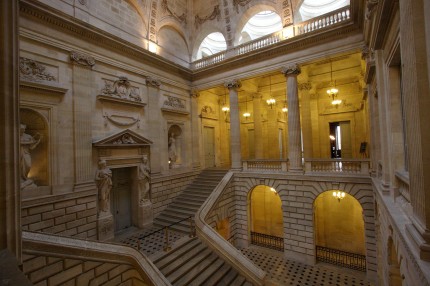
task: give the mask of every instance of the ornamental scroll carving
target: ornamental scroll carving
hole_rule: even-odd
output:
[[[105,112],[103,116],[105,119],[105,126],[107,126],[108,121],[118,126],[131,126],[137,123],[137,128],[140,128],[140,118],[138,117],[129,116],[125,115],[117,114],[110,114],[106,112]]]
[[[119,79],[113,82],[113,83],[109,81],[105,80],[105,87],[101,90],[101,94],[104,96],[109,96],[137,102],[142,102],[142,100],[138,92],[137,88],[131,86],[131,84],[127,78],[128,77],[119,77]]]
[[[243,7],[252,1],[253,0],[233,0],[233,6],[235,6],[237,14],[238,12],[239,14],[239,5]]]
[[[232,80],[228,82],[226,82],[225,81],[224,86],[229,89],[236,89],[241,87],[242,85],[240,81],[241,80],[234,79],[236,80]]]
[[[219,22],[221,15],[220,9],[218,4],[214,8],[213,13],[212,11],[211,15],[207,16],[203,18],[202,18],[198,15],[195,16],[195,28],[197,29],[200,25],[209,20],[213,20],[216,18]]]
[[[172,96],[167,96],[167,98],[164,102],[164,107],[166,107],[172,109],[178,109],[185,110],[186,108],[184,103],[183,100],[180,99]]]
[[[72,61],[73,62],[80,65],[91,67],[95,65],[95,60],[93,57],[76,52],[72,51],[70,55],[70,57]]]
[[[150,86],[152,86],[158,88],[161,86],[161,82],[160,81],[149,76],[146,79],[146,84]]]
[[[217,114],[213,107],[209,106],[210,105],[206,105],[202,107],[201,112],[201,117],[204,118],[208,118],[215,119],[217,118]]]
[[[21,57],[19,66],[20,72],[20,76],[21,80],[36,81],[56,81],[56,78],[52,75],[46,71],[46,67],[32,60],[27,58]]]
[[[162,7],[165,12],[166,12],[171,16],[177,20],[182,23],[187,24],[186,18],[187,18],[186,14],[184,12],[183,14],[179,16],[168,7],[168,5],[167,0],[163,0],[161,4]]]
[[[302,72],[301,71],[300,67],[296,64],[290,66],[288,66],[281,69],[281,71],[285,76],[298,75]]]

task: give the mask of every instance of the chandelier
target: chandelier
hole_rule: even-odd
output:
[[[333,82],[332,73],[332,63],[330,60],[330,74],[331,78],[330,85],[331,86],[327,91],[327,93],[332,100],[332,104],[337,106],[338,105],[343,101],[337,98],[338,93],[338,89],[336,87],[336,81]]]
[[[345,199],[345,194],[346,196],[345,192],[341,191],[333,191],[333,197],[337,199],[338,199],[339,203],[344,197]]]
[[[246,110],[243,114],[243,116],[245,117],[246,121],[251,115],[248,111],[247,106],[247,95],[245,100],[246,106]]]
[[[276,103],[276,100],[272,97],[271,88],[271,76],[269,76],[270,85],[269,86],[270,90],[269,91],[269,99],[266,100],[267,104],[270,106],[271,110],[272,108]]]
[[[222,112],[223,111],[226,116],[229,111],[231,109],[227,106],[226,93],[225,88],[224,91],[224,100],[222,108]]]

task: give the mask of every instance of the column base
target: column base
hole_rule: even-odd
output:
[[[139,203],[138,210],[138,226],[139,228],[143,228],[149,226],[153,223],[153,209],[152,204],[150,200],[144,200]]]
[[[102,212],[99,216],[98,221],[97,219],[97,224],[98,240],[102,241],[106,241],[111,240],[114,238],[114,222],[113,215],[110,213]]]

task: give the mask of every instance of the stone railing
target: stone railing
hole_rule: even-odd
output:
[[[410,202],[409,182],[409,176],[407,173],[401,172],[395,172],[395,176],[398,188],[398,190],[401,196],[403,196],[407,202]]]
[[[215,54],[192,62],[191,69],[196,70],[210,66],[236,56],[245,54],[262,48],[267,47],[295,36],[301,35],[312,31],[321,29],[332,26],[338,23],[344,22],[350,19],[350,6],[346,6],[336,10],[293,26],[293,28],[290,33],[288,26],[284,29],[248,42],[221,52]]]
[[[259,159],[256,159],[252,160],[246,160],[242,161],[242,165],[243,171],[249,171],[277,173],[287,172],[288,170],[288,160],[279,160],[263,159],[257,160]]]
[[[108,280],[115,281],[117,285],[124,283],[128,285],[134,281],[150,285],[171,285],[170,283],[152,262],[143,254],[137,250],[127,246],[113,243],[106,243],[41,233],[22,231],[23,251],[25,258],[23,264],[24,272],[30,279],[32,283],[43,283],[51,285],[62,285],[66,282],[74,282],[73,285],[90,285],[89,281],[101,283]]]
[[[305,159],[305,174],[339,174],[352,175],[369,176],[370,168],[370,159]]]
[[[227,173],[196,214],[195,219],[197,235],[212,249],[229,264],[233,267],[249,281],[254,285],[264,285],[266,278],[266,272],[256,266],[236,248],[215,231],[206,221],[207,218],[212,210],[216,208],[219,200],[226,188],[233,178],[233,173],[231,171]]]
[[[295,25],[295,36],[300,35],[330,26],[350,19],[350,10],[349,6],[346,6],[326,14],[316,17],[304,22],[298,23],[300,24]]]

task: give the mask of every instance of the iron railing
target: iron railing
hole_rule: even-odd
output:
[[[268,248],[284,252],[284,240],[282,237],[278,237],[266,234],[259,233],[255,232],[251,232],[251,244]]]
[[[324,262],[343,267],[361,271],[366,272],[366,256],[364,255],[353,253],[343,251],[320,246],[316,246],[316,255],[317,261]]]

